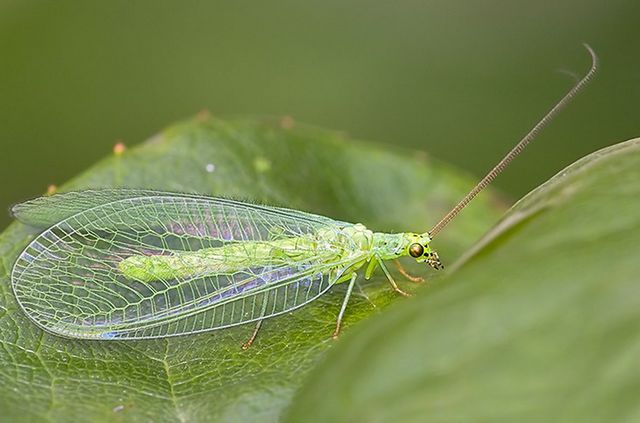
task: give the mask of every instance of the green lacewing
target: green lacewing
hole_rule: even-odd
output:
[[[484,189],[560,110],[592,79],[597,69],[597,56],[587,45],[592,61],[590,70],[468,194],[427,233],[384,233],[371,231],[363,225],[337,221],[330,218],[299,211],[199,195],[131,189],[112,189],[69,192],[39,198],[14,206],[12,212],[17,219],[29,225],[46,228],[19,255],[11,274],[13,290],[20,307],[32,321],[45,330],[64,337],[101,340],[157,338],[215,330],[253,322],[258,323],[245,347],[251,344],[263,320],[288,312],[312,302],[337,284],[347,282],[348,286],[336,324],[336,337],[359,269],[367,280],[378,266],[398,293],[402,293],[384,262],[408,256],[435,269],[442,267],[438,254],[431,247],[432,240],[478,193]]]

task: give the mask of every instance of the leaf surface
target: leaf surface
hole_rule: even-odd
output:
[[[39,230],[15,222],[0,237],[0,414],[6,421],[199,421],[277,421],[305,376],[335,344],[330,338],[346,286],[338,286],[314,303],[294,312],[266,321],[253,347],[243,352],[240,347],[253,331],[252,325],[195,335],[148,341],[84,341],[61,338],[41,331],[21,312],[13,296],[9,275],[15,258]],[[340,133],[272,120],[225,120],[200,118],[172,126],[142,145],[106,158],[61,188],[66,191],[88,188],[130,187],[218,195],[299,209],[341,220],[362,223],[377,231],[425,231],[474,184],[472,179],[420,153],[395,153],[371,144],[350,140]],[[479,199],[438,242],[440,254],[449,263],[477,239],[498,217],[503,205],[490,195]],[[360,329],[357,322],[373,314],[381,314],[390,302],[406,303],[390,291],[383,277],[379,275],[357,287],[347,312],[343,337],[348,338]],[[415,273],[426,272],[426,268],[408,265]]]

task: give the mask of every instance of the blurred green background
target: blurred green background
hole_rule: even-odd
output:
[[[116,140],[137,144],[167,125],[208,108],[216,116],[257,115],[292,115],[296,120],[344,131],[354,137],[406,148],[424,150],[480,176],[574,83],[574,74],[583,74],[590,63],[581,43],[589,42],[600,55],[603,69],[595,82],[496,183],[515,199],[578,158],[597,148],[640,135],[638,112],[640,101],[640,7],[637,0],[532,2],[520,1],[451,2],[447,1],[230,1],[39,1],[0,1],[0,208],[44,192],[48,184],[60,184],[111,151]],[[9,214],[1,212],[0,229],[10,222]]]

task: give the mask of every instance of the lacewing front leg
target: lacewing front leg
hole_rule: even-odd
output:
[[[398,271],[407,279],[412,282],[417,283],[421,283],[425,281],[423,277],[411,275],[411,274],[407,272],[398,259],[394,259],[394,263]]]

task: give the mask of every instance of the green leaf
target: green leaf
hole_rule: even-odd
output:
[[[343,340],[310,375],[290,409],[289,421],[403,421],[640,421],[640,364],[640,282],[640,138],[593,153],[568,168],[521,200],[457,267],[457,271],[405,303],[393,307],[362,325],[354,335]]]
[[[4,420],[85,421],[188,421],[207,420],[276,421],[289,404],[302,379],[335,344],[330,338],[345,287],[339,285],[321,299],[295,312],[266,321],[253,347],[243,352],[240,347],[254,329],[250,325],[198,335],[147,341],[81,341],[61,338],[41,331],[19,309],[11,292],[9,274],[13,261],[37,231],[15,222],[0,237],[0,414]],[[471,179],[417,152],[395,153],[370,144],[348,140],[339,133],[292,124],[291,120],[275,121],[229,121],[201,118],[171,127],[141,146],[107,158],[63,187],[65,191],[89,187],[135,187],[194,192],[248,199],[310,211],[346,221],[361,222],[374,230],[427,230],[472,184]],[[437,241],[444,260],[450,262],[496,221],[502,206],[489,196],[482,197]],[[383,277],[378,276],[356,289],[346,316],[343,338],[349,338],[361,327],[355,323],[371,314],[379,314],[390,302],[409,304],[390,291]],[[413,272],[426,272],[425,267],[413,267]]]

